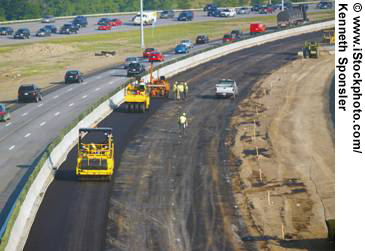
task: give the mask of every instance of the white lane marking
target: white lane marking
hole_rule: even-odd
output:
[[[101,77],[100,75],[95,78],[97,79],[101,79],[102,75]]]
[[[115,81],[111,81],[107,84],[111,85],[114,84]]]
[[[56,112],[54,115],[54,116],[58,116],[60,113],[61,112]]]
[[[29,137],[31,134],[32,133],[28,133],[23,137],[25,138]]]
[[[26,112],[21,115],[24,116],[25,116],[29,113],[27,112]]]
[[[39,107],[43,106],[43,103],[41,103],[37,106]]]
[[[8,123],[4,126],[7,127],[11,125],[13,123],[11,122]]]
[[[83,84],[81,85],[85,85],[89,82],[86,81],[81,83]]]
[[[8,149],[11,150],[15,148],[15,145],[13,145]]]
[[[47,122],[42,122],[40,125],[41,127],[45,125],[46,123]]]
[[[85,95],[81,98],[84,99],[88,97],[88,95]]]
[[[73,88],[70,88],[67,90],[68,92],[73,90]]]
[[[57,95],[52,98],[55,99],[59,97],[58,95]]]
[[[96,88],[95,91],[98,91],[102,88]]]
[[[72,103],[67,106],[71,107],[75,104],[73,103]]]

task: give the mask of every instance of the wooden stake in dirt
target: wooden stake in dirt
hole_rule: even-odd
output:
[[[268,204],[270,207],[271,204],[270,191],[268,191]]]
[[[253,126],[254,130],[253,131],[253,141],[255,141],[256,137],[256,122],[254,119]]]
[[[263,170],[259,169],[259,175],[261,183],[263,183],[262,175],[262,171]]]
[[[285,228],[284,224],[281,224],[281,230],[282,236],[282,240],[285,240]]]
[[[259,153],[257,145],[256,148],[256,158],[259,158]]]

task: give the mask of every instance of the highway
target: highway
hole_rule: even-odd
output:
[[[14,39],[10,36],[0,36],[0,45],[17,44],[29,43],[37,41],[43,41],[48,39],[63,38],[61,37],[75,36],[95,34],[101,34],[113,32],[121,32],[140,29],[139,27],[132,24],[131,20],[133,16],[131,15],[125,15],[123,16],[115,16],[115,18],[119,18],[123,21],[123,25],[114,27],[109,31],[101,31],[97,30],[97,21],[102,17],[89,17],[88,19],[89,25],[85,28],[81,28],[79,33],[70,35],[54,34],[50,37],[36,37],[35,34],[38,30],[46,24],[40,22],[22,23],[7,25],[0,25],[1,26],[8,26],[13,27],[14,31],[19,28],[29,28],[31,32],[31,39],[27,40],[19,39]],[[194,18],[192,22],[197,22],[213,20],[220,20],[225,19],[226,21],[227,18],[217,17],[208,17],[206,12],[196,11],[194,14]],[[173,25],[186,23],[187,22],[176,21],[176,18],[172,19],[158,19],[156,26],[160,26]],[[263,16],[267,16],[264,14],[258,14],[253,12],[249,14],[245,14],[237,15],[227,19],[237,18],[249,18]],[[53,24],[59,29],[63,24],[71,22],[71,20],[64,19],[66,20],[58,20]],[[312,12],[323,11],[327,10],[323,10],[315,9],[315,5],[309,5],[309,11]],[[151,26],[146,26],[146,28],[151,28]],[[277,15],[276,11],[273,15]]]
[[[90,105],[94,103],[101,97],[111,92],[128,79],[126,76],[126,71],[119,65],[107,70],[93,75],[86,78],[84,82],[80,84],[67,84],[61,83],[55,84],[54,91],[50,92],[45,95],[40,103],[28,103],[20,106],[11,113],[11,120],[6,123],[0,123],[0,208],[2,209],[0,215],[0,226],[2,225],[19,192],[23,186],[27,178],[33,169],[38,159],[49,144],[71,123]],[[210,44],[194,46],[191,52],[203,49],[221,42],[213,41]],[[182,55],[176,55],[170,51],[165,54],[167,60],[171,60]],[[150,66],[146,61],[146,70]]]
[[[229,161],[224,150],[224,142],[227,122],[234,111],[238,101],[246,97],[253,85],[274,70],[296,58],[297,51],[301,49],[305,40],[320,40],[322,33],[316,32],[280,40],[240,51],[206,63],[174,76],[170,81],[185,80],[190,81],[190,94],[187,101],[181,102],[165,99],[153,100],[151,112],[143,114],[126,114],[116,110],[98,125],[113,128],[116,147],[116,164],[118,168],[112,182],[77,182],[74,178],[74,171],[76,160],[76,148],[72,149],[46,193],[31,230],[25,250],[167,250],[255,250],[252,243],[241,240],[249,237],[244,224],[234,210],[234,203],[227,178],[234,167],[234,161]],[[221,78],[231,78],[236,80],[240,91],[238,100],[233,101],[214,98],[214,84]],[[190,124],[186,138],[180,139],[176,127],[176,115],[185,110],[190,118]],[[113,78],[108,70],[99,81],[106,83]],[[69,102],[63,102],[62,114],[69,112]],[[55,111],[61,109],[57,107],[44,118],[53,119]],[[32,136],[45,135],[40,129]],[[86,89],[90,92],[95,91],[94,87]],[[46,98],[52,100],[55,93]],[[23,140],[24,131],[18,137]],[[53,124],[48,131],[54,131]],[[38,108],[35,103],[34,107],[35,113]],[[75,98],[79,100],[79,92]]]

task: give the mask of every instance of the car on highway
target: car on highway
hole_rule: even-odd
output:
[[[161,62],[165,60],[165,58],[163,54],[164,53],[153,51],[155,52],[152,52],[148,58],[148,61],[151,62]]]
[[[235,41],[235,37],[231,34],[225,34],[223,37],[223,43],[230,43]]]
[[[250,34],[253,35],[260,33],[262,33],[266,31],[266,26],[264,24],[260,23],[251,23],[250,26]]]
[[[198,35],[196,39],[196,44],[202,44],[209,43],[209,39],[207,35]]]
[[[53,25],[46,25],[42,28],[47,29],[52,33],[56,34],[57,32],[57,27]]]
[[[14,33],[13,38],[16,39],[29,39],[30,37],[30,33],[29,29],[25,28],[21,28],[19,29]]]
[[[10,113],[7,108],[5,104],[0,103],[0,123],[1,121],[5,122],[10,119]]]
[[[232,17],[236,16],[236,13],[234,9],[233,8],[229,9],[230,8],[224,8],[226,9],[222,9],[220,12],[220,17]]]
[[[78,70],[69,70],[67,71],[66,71],[64,79],[65,79],[65,84],[72,83],[80,83],[84,81],[84,74],[82,73]]]
[[[72,23],[75,25],[79,26],[80,27],[86,27],[88,24],[87,17],[83,16],[79,16],[75,17]]]
[[[175,48],[175,54],[185,54],[189,53],[189,48],[184,44],[178,44]]]
[[[191,11],[182,11],[179,16],[178,15],[177,21],[192,21],[194,17],[194,13]]]
[[[112,20],[111,18],[110,25],[113,26],[121,26],[123,24],[121,20],[117,18],[113,18]]]
[[[160,14],[160,18],[163,19],[174,18],[175,16],[175,12],[172,10],[163,10]]]
[[[256,4],[252,6],[251,11],[254,12],[259,12],[262,7],[261,5],[257,4]]]
[[[29,84],[31,85],[21,85],[18,90],[18,101],[19,103],[29,101],[33,101],[38,102],[42,100],[42,93],[40,88],[34,84]]]
[[[44,17],[43,17],[41,21],[43,23],[54,23],[56,21],[54,16],[49,15]]]
[[[97,23],[97,25],[111,25],[111,19],[109,18],[100,18]]]
[[[220,17],[221,11],[221,10],[217,8],[218,9],[213,9],[209,11],[208,11],[207,15],[210,16],[216,17]]]
[[[238,94],[238,89],[237,85],[235,81],[230,79],[222,79],[216,85],[216,96],[219,97],[231,97],[231,95],[234,99]]]
[[[46,37],[51,36],[51,31],[49,29],[45,28],[43,28],[39,29],[36,33],[36,36],[39,37]]]
[[[97,29],[98,30],[111,30],[112,28],[112,26],[107,24],[103,25],[99,25]]]
[[[80,29],[76,26],[72,24],[64,24],[60,29],[59,33],[62,34],[73,34],[71,33],[77,34],[79,30]]]
[[[148,58],[149,57],[151,53],[155,51],[155,48],[146,48],[143,53],[143,57],[146,58]]]
[[[251,9],[247,7],[242,7],[237,10],[237,14],[250,14],[251,13]]]
[[[234,36],[235,40],[240,40],[243,36],[243,32],[237,29],[238,30],[233,30],[232,29],[231,34]]]
[[[11,27],[0,27],[0,35],[11,35],[15,32],[14,31]]]
[[[137,57],[127,57],[124,62],[123,67],[124,69],[128,69],[129,64],[133,62],[135,63],[139,63],[142,62],[141,58]]]
[[[208,12],[214,9],[217,9],[217,5],[210,3],[209,4],[205,4],[207,5],[203,8],[203,11],[207,11]]]
[[[193,42],[190,40],[184,39],[186,40],[181,40],[180,44],[182,44],[186,45],[189,49],[192,48],[193,48]]]
[[[127,77],[136,76],[143,74],[145,71],[145,66],[143,64],[135,62],[133,62],[129,64],[127,72]]]
[[[327,2],[321,1],[323,2],[319,2],[316,7],[319,9],[331,9],[333,6],[332,2]]]

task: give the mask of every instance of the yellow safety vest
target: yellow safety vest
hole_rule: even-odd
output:
[[[187,118],[183,115],[181,115],[179,119],[180,124],[185,124],[187,120]]]

